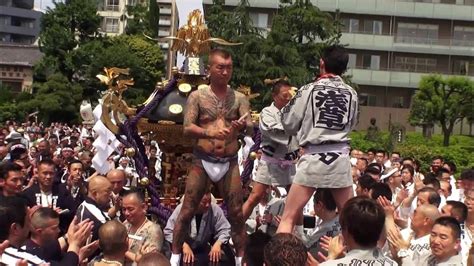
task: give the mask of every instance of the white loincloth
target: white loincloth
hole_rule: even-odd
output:
[[[230,162],[220,163],[212,163],[201,159],[202,164],[206,172],[209,177],[213,182],[217,182],[221,180],[228,171],[229,170]]]

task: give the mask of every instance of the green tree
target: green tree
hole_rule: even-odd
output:
[[[127,19],[126,34],[131,35],[140,35],[145,34],[149,36],[154,37],[158,36],[159,24],[159,8],[158,4],[156,0],[151,0],[146,3],[138,3],[133,6],[127,6]]]
[[[340,36],[339,23],[327,13],[321,11],[308,1],[297,0],[293,1],[282,1],[278,10],[274,14],[270,31],[266,28],[256,28],[249,15],[249,4],[247,0],[241,0],[233,10],[225,9],[223,0],[214,0],[212,5],[206,13],[206,21],[212,37],[220,37],[235,42],[242,42],[243,44],[239,46],[230,47],[233,55],[234,69],[233,77],[231,82],[234,87],[242,84],[251,86],[252,90],[260,93],[262,96],[253,101],[253,105],[258,109],[268,105],[271,100],[269,87],[263,84],[263,80],[267,78],[273,79],[287,76],[291,83],[298,87],[310,81],[319,71],[319,55],[321,50],[329,44],[337,43]]]
[[[449,147],[449,141],[455,124],[460,121],[465,117],[471,116],[474,109],[474,82],[465,77],[452,77],[444,78],[440,75],[429,75],[422,77],[419,86],[419,90],[414,94],[409,120],[412,125],[419,125],[435,123],[440,125],[444,136],[443,145]]]
[[[40,34],[40,40],[41,50],[46,54],[43,58],[35,67],[35,87],[38,94],[44,86],[50,87],[49,76],[58,75],[65,77],[68,81],[70,86],[82,86],[81,97],[94,101],[101,96],[100,91],[107,89],[95,76],[103,71],[104,67],[113,67],[130,68],[131,76],[135,81],[135,86],[126,91],[127,101],[133,104],[138,104],[144,101],[154,88],[157,81],[161,78],[164,68],[163,56],[158,45],[145,39],[143,33],[154,35],[150,30],[151,26],[150,19],[156,22],[157,17],[149,14],[147,5],[128,6],[128,16],[132,16],[126,30],[131,35],[123,35],[115,37],[102,36],[99,32],[100,18],[97,14],[97,0],[70,0],[63,3],[55,3],[56,7],[47,11],[42,20],[42,30]],[[28,109],[35,108],[40,104],[28,99],[22,107]],[[54,115],[47,114],[48,119],[55,119]],[[150,5],[156,11],[156,3]],[[78,112],[80,102],[75,106]]]
[[[86,72],[84,80],[87,88],[91,88],[89,95],[99,88],[106,89],[95,77],[98,73],[102,72],[104,67],[111,67],[130,68],[130,77],[134,77],[135,85],[126,91],[126,99],[132,104],[138,104],[144,101],[149,94],[154,90],[156,82],[163,76],[164,62],[160,47],[149,41],[142,36],[137,35],[133,36],[122,35],[110,39],[105,48],[99,49],[100,53],[96,54],[86,67]]]
[[[71,83],[64,75],[58,73],[49,76],[46,82],[42,83],[36,83],[33,87],[34,93],[32,98],[18,103],[18,108],[26,113],[30,113],[38,110],[40,119],[46,122],[56,121],[67,122],[78,122],[78,107],[82,99],[82,88],[80,85]]]
[[[39,37],[39,43],[40,49],[45,55],[41,62],[36,69],[37,71],[37,77],[42,77],[43,79],[52,72],[59,72],[66,76],[69,81],[72,81],[75,73],[75,65],[70,59],[70,54],[79,46],[93,39],[97,38],[101,20],[97,13],[97,1],[93,0],[70,0],[63,2],[55,2],[55,9],[48,9],[41,19],[41,31]]]

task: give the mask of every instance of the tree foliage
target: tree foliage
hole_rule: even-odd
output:
[[[33,85],[34,97],[26,101],[20,101],[18,104],[18,109],[22,110],[26,113],[31,113],[35,111],[39,111],[38,115],[41,120],[47,122],[55,121],[68,122],[78,122],[78,107],[77,103],[81,101],[82,97],[82,88],[80,85],[71,83],[65,76],[59,73],[57,73],[48,77],[47,81],[43,83],[37,83]]]
[[[163,57],[159,46],[143,37],[143,33],[156,36],[157,30],[152,28],[150,20],[157,21],[157,17],[150,16],[146,6],[128,7],[132,17],[127,30],[130,34],[115,37],[111,37],[100,34],[101,19],[97,14],[97,0],[71,0],[63,2],[55,2],[55,9],[48,9],[41,22],[42,28],[40,35],[40,49],[45,55],[40,62],[35,65],[34,72],[34,93],[28,97],[17,97],[17,103],[12,112],[1,112],[10,108],[9,104],[6,109],[0,102],[0,120],[15,114],[20,118],[26,114],[36,110],[40,110],[40,118],[44,121],[75,121],[78,117],[79,107],[83,99],[88,99],[94,102],[101,96],[100,91],[107,89],[95,76],[103,71],[104,67],[113,67],[130,68],[130,72],[135,81],[135,86],[130,88],[126,92],[127,101],[133,104],[138,104],[144,101],[153,90],[157,81],[161,79],[164,69]]]
[[[53,72],[60,72],[66,76],[71,81],[74,74],[74,66],[69,59],[71,52],[79,46],[97,37],[99,27],[102,19],[97,15],[97,2],[94,0],[71,0],[64,2],[55,2],[55,9],[48,9],[42,17],[41,22],[41,31],[39,37],[40,50],[45,54],[45,60],[54,64],[48,64],[49,67],[53,67]]]
[[[419,85],[419,89],[413,97],[412,105],[409,120],[412,125],[437,124],[441,125],[444,137],[443,145],[449,146],[449,140],[455,124],[464,118],[473,116],[474,104],[474,82],[465,77],[452,77],[444,78],[440,75],[429,75],[422,78]]]
[[[252,103],[258,110],[271,103],[270,88],[263,83],[264,79],[271,79],[287,77],[293,85],[300,86],[311,81],[319,71],[319,56],[321,49],[330,44],[337,43],[339,36],[338,23],[327,13],[321,11],[308,1],[282,1],[278,11],[274,14],[270,30],[266,28],[258,28],[253,23],[249,14],[249,4],[247,0],[241,0],[235,8],[231,11],[224,9],[224,0],[215,0],[206,14],[206,19],[211,35],[215,37],[220,37],[235,42],[242,42],[242,45],[230,48],[233,54],[234,70],[232,86],[246,85],[251,87],[253,91],[258,92],[262,95]]]

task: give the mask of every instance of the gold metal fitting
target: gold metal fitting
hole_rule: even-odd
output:
[[[257,153],[255,152],[250,152],[249,157],[251,160],[255,160],[257,157]]]
[[[134,148],[130,147],[131,148],[126,148],[125,151],[126,156],[131,158],[134,157],[136,152]]]
[[[146,177],[144,177],[139,180],[139,184],[143,186],[148,186],[150,184],[150,180]]]

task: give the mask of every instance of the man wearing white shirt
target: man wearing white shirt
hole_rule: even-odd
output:
[[[431,232],[430,241],[430,245],[432,253],[428,258],[428,263],[432,263],[435,265],[462,265],[462,258],[458,251],[460,246],[461,228],[459,222],[455,218],[451,217],[441,217],[436,220]]]
[[[436,207],[432,205],[427,204],[425,205],[420,205],[414,212],[411,218],[411,228],[404,229],[400,232],[403,239],[404,240],[397,242],[401,244],[397,244],[395,240],[401,237],[389,232],[389,240],[395,247],[396,254],[392,255],[401,259],[404,265],[410,265],[410,261],[418,260],[419,257],[424,256],[431,253],[430,244],[430,233],[436,219],[440,217],[440,213]]]

